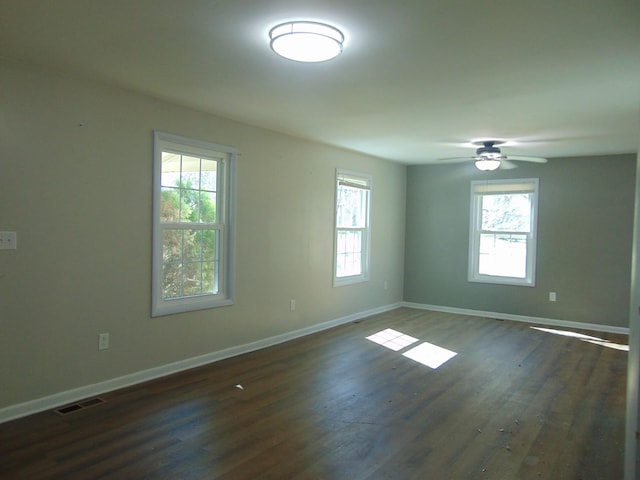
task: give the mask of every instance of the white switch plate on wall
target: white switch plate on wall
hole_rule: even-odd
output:
[[[2,231],[0,234],[0,249],[17,249],[17,232],[13,231]]]
[[[98,349],[100,350],[104,350],[109,348],[109,333],[100,333],[98,337]]]

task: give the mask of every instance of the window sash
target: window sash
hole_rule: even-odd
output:
[[[365,262],[365,250],[363,250],[363,239],[366,234],[366,228],[338,228],[336,234],[336,277],[341,278],[362,275]]]
[[[221,260],[220,255],[223,250],[224,226],[215,227],[180,223],[178,224],[161,224],[160,232],[163,247],[162,270],[162,297],[164,301],[180,298],[209,295],[220,295],[222,285],[220,279],[224,277],[224,264]],[[175,232],[174,239],[178,239],[180,246],[175,246],[167,256],[167,237],[170,232]],[[184,273],[188,264],[191,270],[196,267],[199,272],[199,278],[192,278],[193,274],[189,275]],[[203,237],[208,232],[213,233],[213,241],[208,250]],[[192,237],[195,244],[190,251],[186,251],[184,244],[188,242],[188,237]],[[167,284],[167,278],[172,272],[174,276],[174,280],[171,284]],[[167,291],[175,291],[176,287],[179,293],[173,295],[167,294]],[[209,271],[212,275],[210,279],[205,276]],[[185,284],[192,286],[185,289]],[[204,288],[207,284],[211,288]]]
[[[477,228],[482,230],[491,231],[505,231],[530,232],[532,228],[531,206],[533,198],[533,192],[502,192],[504,193],[477,194],[479,204],[478,207],[479,220]],[[507,212],[503,213],[495,204],[497,200],[508,196],[511,210],[511,216]],[[498,228],[485,228],[485,224],[491,226],[492,217],[496,215],[496,211],[499,216],[494,222],[501,221],[498,225],[493,224]],[[526,205],[526,210],[523,215],[514,215],[513,210],[524,210]],[[510,229],[506,227],[516,227]],[[521,223],[518,229],[518,223]],[[505,224],[503,228],[502,224]]]

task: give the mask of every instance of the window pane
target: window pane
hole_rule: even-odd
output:
[[[482,230],[498,231],[531,232],[531,204],[532,196],[528,193],[521,194],[482,195],[481,202],[482,213],[481,226]]]
[[[197,262],[183,264],[183,295],[187,296],[194,295],[202,294],[202,264]]]
[[[362,231],[337,231],[337,238],[336,273],[336,277],[341,277],[359,275],[362,273]]]
[[[201,166],[201,180],[200,189],[209,191],[214,192],[217,190],[217,161],[213,160],[206,159],[202,159]]]
[[[216,230],[201,230],[202,241],[201,252],[203,262],[204,261],[218,261],[218,237],[220,232]]]
[[[183,187],[198,189],[200,188],[200,158],[192,156],[184,155],[182,156],[181,175],[181,183]]]
[[[177,222],[180,216],[180,190],[177,188],[171,188],[163,187],[161,191],[160,221],[165,222]]]
[[[217,175],[218,161],[185,155],[163,152],[162,176],[161,181],[163,187],[162,192],[161,221],[171,221],[216,223]],[[201,190],[207,192],[201,194]]]
[[[217,200],[215,192],[206,192],[202,191],[204,192],[200,192],[199,217],[199,221],[202,223],[216,223],[216,202]]]
[[[217,293],[217,286],[215,283],[217,262],[190,262],[184,264],[182,281],[183,283],[183,296],[189,296],[207,294],[213,294]]]
[[[163,263],[178,262],[182,260],[182,242],[183,230],[168,229],[163,231]]]
[[[361,264],[361,255],[358,253],[345,253],[342,260],[343,264],[342,273],[337,276],[341,277],[357,275],[360,275],[362,271]]]
[[[182,295],[181,290],[182,265],[178,263],[179,264],[163,264],[163,299],[168,299],[180,297]]]
[[[179,185],[181,166],[181,162],[182,156],[178,154],[167,152],[162,152],[161,186],[168,186],[173,187]]]
[[[337,216],[336,220],[338,228],[350,228],[348,227],[363,228],[366,226],[366,214],[368,190],[340,185],[338,188],[338,197]]]
[[[184,230],[183,243],[183,257],[184,261],[192,261],[201,259],[202,247],[202,232],[195,230]]]
[[[216,271],[218,264],[216,240],[220,232],[212,230],[166,229],[163,234],[163,299],[210,293],[217,293]]]
[[[179,221],[184,222],[197,222],[198,214],[198,210],[199,192],[196,190],[180,188],[180,202],[179,209],[180,207]]]
[[[218,294],[218,287],[217,280],[219,277],[219,262],[202,262],[202,287],[204,293]]]
[[[526,235],[516,234],[481,234],[480,239],[479,264],[479,274],[486,275],[521,278],[526,278],[527,248],[527,240]]]

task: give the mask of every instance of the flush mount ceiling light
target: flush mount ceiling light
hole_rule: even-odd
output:
[[[342,51],[344,36],[339,30],[327,24],[305,21],[295,21],[280,24],[271,29],[269,35],[271,40],[270,45],[273,51],[284,58],[301,62],[322,62],[337,57]]]

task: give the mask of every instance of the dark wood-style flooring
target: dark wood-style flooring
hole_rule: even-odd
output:
[[[610,347],[628,342],[626,336],[589,332],[581,332],[605,340],[604,344],[533,329],[528,324],[402,308],[283,344],[100,396],[105,403],[63,416],[49,411],[0,425],[0,479],[319,479],[327,480],[436,479],[479,479],[622,480],[627,352]],[[401,355],[424,341],[458,353],[436,370]],[[420,341],[395,352],[365,338],[388,327]]]

